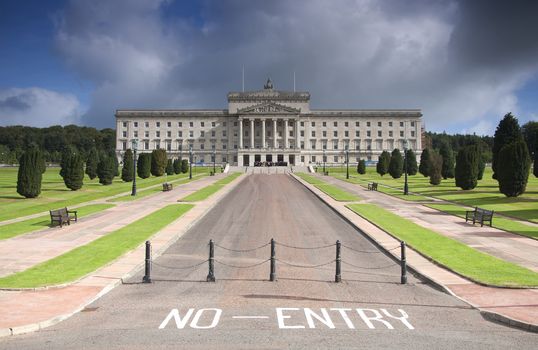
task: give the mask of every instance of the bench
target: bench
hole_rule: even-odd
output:
[[[73,221],[77,222],[78,218],[77,217],[77,211],[71,210],[69,210],[65,207],[60,209],[54,210],[50,210],[51,224],[53,227],[54,223],[58,223],[61,228],[64,224],[70,225],[70,222]],[[75,215],[70,215],[70,214],[74,214]]]
[[[477,222],[479,222],[483,228],[484,222],[489,222],[489,225],[491,228],[492,224],[492,220],[494,212],[495,211],[483,209],[478,207],[475,207],[475,209],[471,211],[466,211],[466,222],[473,220],[472,221],[474,225]]]
[[[171,191],[173,189],[173,185],[170,183],[163,183],[163,191]]]
[[[368,190],[375,191],[379,190],[378,189],[378,183],[374,182],[368,184]]]

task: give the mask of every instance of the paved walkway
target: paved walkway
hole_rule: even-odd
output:
[[[517,289],[486,287],[474,283],[438,266],[411,249],[407,250],[407,262],[409,266],[451,294],[465,301],[478,309],[487,317],[522,328],[538,332],[538,289]],[[392,248],[398,245],[399,241],[369,222],[345,207],[346,203],[336,201],[318,189],[299,178],[295,177],[328,205],[386,249]],[[391,210],[396,210],[400,203],[403,208],[397,214],[417,222],[422,215],[430,215],[430,213],[421,214],[422,206],[395,198],[379,192],[370,192],[358,185],[351,184],[331,177],[322,177],[326,181],[337,185],[359,195],[368,201],[381,204]],[[530,239],[502,232],[496,239],[500,241],[496,246],[498,251],[505,247],[511,251],[515,257],[520,256],[510,244],[522,240],[529,241],[532,247],[535,241]],[[458,234],[476,236],[479,242],[489,228],[474,227],[474,234],[461,230],[464,225],[454,226],[454,239]],[[452,216],[437,212],[437,217],[442,218]],[[534,263],[538,257],[536,248],[526,248],[526,250],[534,249],[535,254]],[[416,206],[420,207],[418,212],[414,212],[410,209]],[[428,220],[423,221],[431,226]]]
[[[511,233],[487,226],[482,227],[468,223],[463,219],[425,206],[420,203],[404,200],[376,191],[369,191],[361,186],[329,176],[322,179],[327,182],[338,186],[349,192],[357,194],[367,202],[373,203],[400,216],[410,220],[417,224],[462,242],[469,246],[486,253],[517,264],[538,272],[538,240],[533,239]],[[448,203],[439,199],[438,203]]]
[[[86,244],[109,233],[125,226],[169,204],[178,202],[177,200],[210,184],[225,176],[223,173],[215,176],[208,176],[175,187],[171,192],[161,192],[146,197],[142,200],[138,200],[126,202],[117,202],[116,206],[86,218],[82,218],[76,223],[61,228],[55,227],[26,234],[0,241],[0,277],[24,270],[37,264],[53,258],[73,249]]]

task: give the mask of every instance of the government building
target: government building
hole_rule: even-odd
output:
[[[278,162],[282,164],[307,166],[323,163],[344,163],[347,153],[350,163],[355,163],[360,159],[376,161],[383,150],[391,151],[395,148],[403,150],[406,145],[420,155],[422,148],[422,112],[418,109],[311,109],[309,92],[281,91],[273,88],[273,83],[269,79],[262,90],[228,93],[228,109],[186,110],[117,110],[115,114],[116,120],[117,154],[120,158],[124,151],[131,147],[132,139],[138,139],[138,152],[150,152],[155,149],[164,148],[171,158],[188,158],[190,149],[193,153],[193,161],[197,163],[211,163],[247,166]]]

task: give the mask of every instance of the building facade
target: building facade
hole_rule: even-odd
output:
[[[420,155],[422,148],[422,113],[419,109],[385,110],[332,110],[310,109],[310,94],[306,92],[292,92],[273,89],[273,83],[269,79],[262,90],[228,93],[228,109],[222,110],[116,110],[117,152],[119,158],[130,145],[133,139],[137,139],[139,152],[150,152],[155,149],[164,148],[171,158],[187,158],[192,149],[194,161],[198,163],[210,163],[251,166],[258,162],[285,162],[290,165],[305,165],[318,164],[324,161],[328,163],[344,163],[347,155],[351,164],[361,159],[376,161],[383,150],[391,151],[396,148],[403,150],[406,145]]]

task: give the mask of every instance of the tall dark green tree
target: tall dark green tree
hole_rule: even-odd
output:
[[[142,178],[143,179],[149,178],[151,174],[150,169],[151,171],[151,154],[149,153],[140,153],[138,157],[137,164],[137,171],[138,177]]]
[[[92,180],[97,177],[97,167],[99,160],[99,154],[96,148],[94,147],[93,146],[87,156],[86,165],[86,169],[85,171],[89,178]]]
[[[97,174],[99,179],[99,183],[103,185],[111,185],[115,176],[115,167],[116,163],[114,160],[115,156],[111,156],[110,153],[102,156],[98,164],[97,170]]]
[[[70,164],[70,160],[72,156],[76,151],[73,147],[67,147],[65,148],[64,148],[61,155],[60,168],[60,175],[63,179],[64,178],[67,170],[68,164]]]
[[[165,150],[163,149],[158,149],[153,151],[151,155],[151,174],[154,176],[163,176],[167,165],[167,155]]]
[[[441,174],[444,179],[450,178],[454,178],[454,155],[452,149],[448,143],[449,142],[443,142],[439,151],[443,161]]]
[[[419,172],[425,177],[429,177],[430,173],[430,150],[427,148],[423,149],[423,150],[421,154],[419,168]]]
[[[133,157],[133,152],[129,149],[127,149],[124,155],[123,160],[123,165],[122,170],[121,177],[124,182],[132,182],[134,177],[134,171],[133,166],[134,168]]]
[[[66,187],[74,191],[75,191],[83,187],[84,171],[84,162],[81,156],[77,151],[73,151],[73,153],[64,155],[66,156],[65,161],[62,157],[62,170],[64,182]]]
[[[175,174],[180,174],[181,172],[181,163],[180,159],[174,159],[173,164],[173,169]]]
[[[416,156],[415,152],[411,149],[406,150],[407,173],[410,175],[416,175],[418,170],[418,164],[417,166]]]
[[[364,159],[360,159],[357,166],[357,173],[360,174],[365,174],[366,172],[366,164]]]
[[[538,121],[530,121],[525,123],[521,128],[522,133],[528,148],[529,153],[531,157],[535,155],[535,152],[538,147]]]
[[[24,152],[19,161],[19,165],[17,183],[17,192],[26,198],[34,198],[38,197],[41,191],[42,173],[40,166],[43,161],[41,153],[37,148],[31,148]]]
[[[189,164],[187,159],[182,159],[181,162],[181,172],[183,173],[187,173],[189,170]]]
[[[435,152],[431,152],[430,155],[430,164],[429,168],[430,178],[430,184],[434,185],[438,185],[441,183],[442,175],[442,169],[443,159],[441,155],[439,153]]]
[[[388,171],[391,176],[395,179],[397,179],[401,177],[403,172],[403,162],[404,164],[403,158],[400,151],[397,148],[392,151],[390,160],[389,165],[389,169]]]
[[[538,177],[538,146],[536,149],[535,147],[534,158],[533,173],[535,177]]]
[[[513,142],[522,138],[521,130],[517,119],[511,113],[507,113],[504,117],[500,122],[496,129],[493,142],[492,153],[492,162],[493,178],[497,180],[497,172],[498,168],[497,166],[499,153],[502,148],[507,145]]]
[[[499,191],[508,197],[516,197],[524,193],[525,191],[528,179],[530,167],[530,159],[525,141],[522,138],[520,139],[508,144],[501,149],[498,155],[497,162],[498,166],[497,171],[497,179],[499,183]]]
[[[115,153],[113,151],[109,153],[109,158],[110,156],[114,163],[114,176],[120,176],[119,164],[118,159]]]
[[[478,172],[477,179],[482,181],[484,173],[486,164],[486,156],[483,154],[479,152],[481,151],[477,148],[478,153],[479,151],[478,160]]]
[[[172,175],[174,174],[174,170],[173,163],[172,159],[168,159],[166,169],[166,174],[168,175]]]
[[[477,147],[473,145],[471,145],[461,148],[457,155],[456,159],[455,172],[455,182],[457,186],[464,190],[469,190],[474,189],[477,185],[478,176],[479,170],[479,155]]]
[[[389,152],[385,151],[383,151],[379,157],[378,162],[376,166],[376,172],[382,176],[386,174],[388,172],[389,168],[390,160],[391,156]]]

